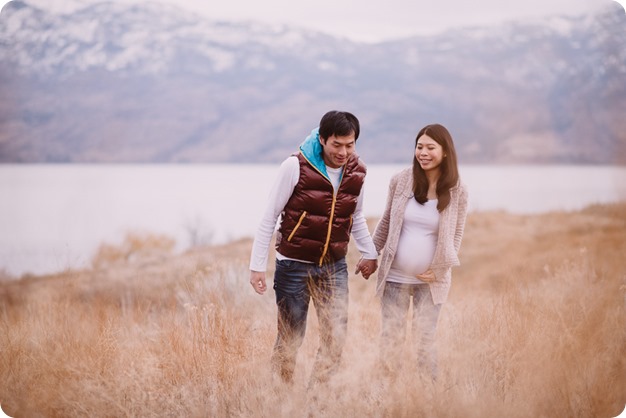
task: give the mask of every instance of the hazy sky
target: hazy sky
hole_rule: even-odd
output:
[[[255,20],[268,23],[283,23],[312,29],[360,41],[373,42],[418,34],[432,34],[451,27],[486,25],[524,18],[533,18],[557,14],[588,14],[610,4],[613,0],[453,0],[290,0],[154,0],[197,12],[214,19],[235,20]],[[24,0],[29,3],[50,9],[69,11],[76,7],[98,0]],[[113,0],[129,3],[143,0]]]

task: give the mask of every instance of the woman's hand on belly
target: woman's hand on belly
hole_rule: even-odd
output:
[[[427,270],[427,271],[421,274],[418,274],[416,277],[421,280],[427,283],[434,282],[436,279],[434,274],[432,270],[430,269]]]

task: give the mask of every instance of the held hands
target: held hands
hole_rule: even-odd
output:
[[[250,279],[250,283],[254,289],[258,294],[263,295],[267,289],[266,280],[266,273],[262,272],[252,271],[251,269]]]
[[[376,271],[378,266],[377,259],[367,259],[361,258],[357,264],[355,274],[361,273],[365,280],[369,279],[370,275]]]

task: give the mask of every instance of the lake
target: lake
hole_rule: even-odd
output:
[[[181,165],[0,165],[0,270],[16,277],[25,273],[40,274],[87,266],[101,243],[119,244],[130,231],[164,234],[176,239],[178,251],[188,248],[193,241],[218,243],[253,235],[265,207],[268,193],[279,165],[241,165],[231,164]],[[460,166],[461,175],[469,190],[471,211],[505,210],[513,213],[528,214],[557,210],[576,210],[593,203],[602,203],[626,200],[626,167],[601,166],[477,166]],[[404,165],[369,165],[365,194],[365,214],[369,217],[378,217],[384,209],[389,178]]]

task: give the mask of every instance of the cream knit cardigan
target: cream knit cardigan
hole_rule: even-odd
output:
[[[440,214],[438,239],[431,267],[436,279],[429,284],[434,304],[440,304],[446,301],[451,284],[451,267],[460,265],[458,254],[464,230],[467,211],[467,192],[465,187],[460,181],[457,186],[450,190],[451,197],[449,205]],[[413,183],[412,168],[407,168],[394,175],[390,182],[386,206],[385,210],[373,234],[373,240],[377,251],[382,253],[378,274],[376,291],[377,295],[382,296],[387,277],[397,248],[407,203],[413,196]],[[420,251],[417,247],[414,251]]]

